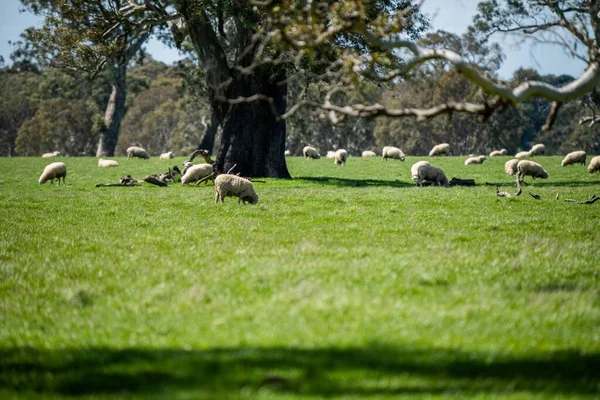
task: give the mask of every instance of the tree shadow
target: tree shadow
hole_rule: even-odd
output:
[[[235,396],[244,391],[270,390],[283,393],[314,396],[388,396],[400,394],[492,394],[510,391],[556,394],[596,394],[600,378],[600,354],[573,350],[532,354],[521,357],[443,349],[402,348],[374,345],[360,348],[319,348],[263,347],[219,348],[202,351],[198,350],[128,348],[124,349],[96,348],[49,350],[38,350],[31,348],[0,348],[0,392],[32,392],[73,396],[90,395],[110,396],[129,392],[143,397],[155,393],[172,393],[180,390],[196,398],[218,398]]]
[[[363,179],[353,179],[333,177],[326,176],[322,177],[314,177],[303,176],[299,177],[296,177],[295,180],[302,180],[316,183],[324,185],[328,185],[344,187],[380,187],[384,186],[391,187],[413,187],[416,185],[412,182],[408,182],[396,180]]]

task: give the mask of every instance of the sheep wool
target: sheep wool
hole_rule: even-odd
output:
[[[486,157],[482,155],[481,156],[471,157],[465,160],[464,165],[481,164],[486,160]]]
[[[429,154],[430,157],[439,156],[443,154],[449,155],[449,149],[450,147],[448,143],[443,143],[441,144],[435,145],[432,149]]]
[[[588,166],[588,172],[591,173],[597,172],[600,171],[600,156],[597,156],[593,158]]]
[[[431,165],[421,165],[418,169],[418,174],[417,185],[422,186],[422,181],[429,181],[435,183],[439,186],[443,185],[447,187],[450,186],[447,178],[444,173],[442,169],[435,167]]]
[[[39,179],[39,183],[42,184],[46,183],[48,180],[52,184],[54,183],[54,179],[58,179],[58,184],[60,184],[60,179],[63,178],[63,185],[65,185],[65,179],[67,175],[67,169],[65,163],[61,162],[57,162],[49,164],[45,167]]]
[[[427,161],[420,161],[412,165],[411,170],[411,178],[415,181],[417,181],[419,177],[418,174],[418,168],[424,165],[429,165],[431,164]]]
[[[213,165],[204,163],[200,164],[193,165],[188,168],[183,171],[185,171],[181,179],[182,185],[190,183],[196,182],[204,178],[213,174]]]
[[[113,160],[107,160],[100,158],[98,161],[98,167],[102,168],[105,167],[114,167],[119,166],[119,163],[117,161]]]
[[[327,151],[326,156],[326,158],[330,159],[334,159],[335,157],[335,151]]]
[[[61,154],[60,153],[59,151],[55,151],[51,153],[46,153],[42,154],[41,158],[52,158],[57,157]]]
[[[247,201],[251,204],[257,204],[259,199],[258,195],[255,191],[252,184],[249,180],[240,177],[236,175],[226,174],[221,174],[215,180],[215,203],[224,202],[225,197],[238,197],[238,205],[241,201],[245,204]]]
[[[530,176],[535,179],[535,178],[548,179],[548,172],[539,164],[532,161],[526,160],[520,160],[517,166],[517,180],[522,181],[525,176]]]
[[[145,159],[149,159],[149,156],[146,150],[140,147],[136,146],[132,146],[127,149],[127,158],[130,159],[134,157]]]
[[[170,152],[162,153],[159,158],[161,160],[167,160],[171,159],[175,157],[173,152],[171,150]]]
[[[348,155],[347,151],[343,149],[340,149],[335,152],[334,163],[335,165],[339,165],[343,166],[345,163],[347,159]]]
[[[518,159],[511,159],[505,163],[505,173],[510,176],[516,176],[517,172],[517,166],[520,160]]]
[[[528,151],[521,151],[515,155],[515,158],[520,159],[530,157],[532,154]]]
[[[506,149],[503,149],[499,150],[495,150],[491,152],[490,153],[489,155],[490,157],[503,156],[507,154],[507,150]]]
[[[401,161],[405,161],[405,156],[402,150],[399,148],[392,146],[385,146],[382,150],[382,158],[385,162],[389,158],[393,159],[397,159]]]
[[[320,156],[316,148],[309,146],[305,146],[303,149],[303,156],[307,159],[320,159]]]
[[[575,152],[568,153],[562,161],[561,164],[563,167],[566,166],[579,163],[583,164],[585,166],[586,159],[587,155],[585,151],[573,151]]]
[[[375,157],[376,155],[376,153],[372,151],[368,150],[364,151],[361,154],[363,158]]]
[[[291,156],[291,151],[289,150],[285,150],[284,152],[284,156]]]
[[[535,144],[531,149],[529,152],[531,156],[541,155],[545,154],[545,145],[543,144]]]

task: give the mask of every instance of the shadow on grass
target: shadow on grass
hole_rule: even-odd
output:
[[[333,177],[312,177],[303,176],[294,178],[296,180],[303,180],[309,182],[325,185],[356,187],[380,187],[384,186],[391,187],[413,187],[416,185],[412,182],[407,182],[396,180],[361,179],[353,179]]]
[[[597,394],[600,368],[600,354],[571,351],[540,353],[521,358],[441,349],[404,349],[382,346],[370,346],[363,348],[323,348],[309,349],[285,347],[267,348],[222,348],[203,351],[171,349],[113,349],[103,348],[52,350],[37,350],[29,348],[0,349],[0,392],[36,392],[44,394],[108,396],[126,392],[143,396],[155,393],[191,392],[195,397],[218,398],[238,395],[244,391],[270,390],[290,394],[321,396],[382,396],[406,393],[494,394],[513,391],[555,394]]]

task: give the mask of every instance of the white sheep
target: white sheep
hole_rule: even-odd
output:
[[[362,152],[362,156],[363,158],[374,157],[376,156],[376,153],[372,151],[368,150]]]
[[[348,155],[347,151],[343,149],[338,149],[335,153],[334,164],[343,166],[345,163],[347,159]]]
[[[330,159],[334,159],[335,157],[335,153],[337,152],[333,151],[327,151],[326,156],[326,158]]]
[[[59,151],[55,151],[51,153],[46,153],[42,154],[41,158],[52,158],[57,157],[61,154],[60,153]]]
[[[597,172],[600,171],[600,156],[595,156],[597,157],[593,157],[589,165],[588,166],[588,172],[591,173]]]
[[[106,160],[102,158],[101,157],[98,161],[98,167],[102,168],[103,167],[114,167],[119,166],[119,163],[117,161],[113,160]]]
[[[516,176],[517,172],[517,166],[520,160],[518,159],[511,159],[505,163],[505,167],[504,169],[506,174],[510,176]]]
[[[430,157],[438,156],[444,154],[449,154],[449,149],[450,147],[448,143],[443,143],[441,144],[435,145],[432,149],[429,154]]]
[[[548,179],[548,172],[539,164],[535,162],[527,160],[520,160],[517,166],[517,177],[518,181],[522,182],[525,176],[530,176],[535,179],[535,178]]]
[[[389,158],[393,159],[397,159],[401,161],[405,161],[405,156],[402,150],[396,147],[392,146],[385,146],[382,150],[382,158],[385,162]]]
[[[585,151],[573,151],[575,152],[568,153],[562,161],[561,164],[563,167],[566,166],[579,163],[583,164],[585,167],[586,159],[587,155]]]
[[[63,185],[65,185],[65,179],[67,175],[67,169],[65,163],[61,162],[56,162],[50,164],[45,167],[39,179],[39,183],[42,184],[46,183],[49,180],[53,185],[54,179],[58,179],[58,184],[60,184],[60,179],[63,178]]]
[[[429,165],[431,164],[427,161],[419,161],[411,166],[411,178],[415,181],[419,180],[418,179],[418,169],[423,165]]]
[[[529,152],[531,151],[520,151],[522,152],[518,152],[514,157],[518,159],[527,158],[527,157],[531,157],[533,155]]]
[[[529,152],[531,156],[534,156],[541,155],[545,154],[545,145],[543,144],[535,144],[530,150]]]
[[[184,168],[184,172],[181,178],[182,185],[199,181],[200,180],[213,174],[213,166],[210,164],[204,163],[202,164],[198,164],[189,166],[188,168]]]
[[[171,159],[175,157],[173,151],[169,151],[171,152],[162,153],[159,158],[161,160],[167,160]]]
[[[465,160],[464,165],[481,164],[486,160],[486,157],[482,155],[474,157],[469,157],[469,158]]]
[[[495,150],[491,152],[490,153],[489,155],[490,157],[503,156],[507,154],[507,150],[506,149],[503,149],[499,150]]]
[[[140,147],[136,146],[132,146],[127,149],[126,154],[127,152],[127,159],[132,159],[130,158],[136,157],[144,159],[149,159],[149,156],[146,150]]]
[[[309,146],[305,146],[303,149],[303,156],[307,159],[320,159],[320,156],[317,150],[313,147]]]
[[[219,202],[223,203],[225,197],[238,197],[238,204],[241,202],[245,203],[256,204],[260,198],[254,189],[252,183],[248,180],[235,175],[227,174],[224,174],[217,176],[214,182],[215,192],[215,203]]]
[[[285,150],[284,152],[284,156],[291,156],[291,151],[289,150]]]
[[[417,173],[418,177],[416,182],[418,186],[422,186],[422,181],[430,181],[439,185],[437,186],[441,186],[442,184],[447,187],[450,186],[447,178],[444,173],[442,169],[435,167],[431,165],[424,164],[419,166]]]

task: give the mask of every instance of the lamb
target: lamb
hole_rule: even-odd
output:
[[[471,157],[465,160],[464,165],[481,164],[486,160],[486,157],[482,155],[481,156]]]
[[[519,159],[526,158],[532,156],[531,152],[529,151],[521,151],[515,155],[515,158]]]
[[[531,156],[541,155],[545,154],[545,145],[543,144],[535,144],[531,149],[529,152]]]
[[[585,151],[577,151],[569,153],[568,153],[562,161],[561,164],[563,167],[566,166],[579,163],[583,164],[585,166],[586,159],[587,155]]]
[[[376,156],[376,153],[372,151],[367,150],[362,152],[362,156],[363,158],[374,157]]]
[[[173,152],[171,150],[170,152],[164,153],[161,154],[159,158],[161,160],[167,160],[171,159],[175,157]]]
[[[343,166],[345,163],[347,159],[348,155],[347,151],[343,149],[339,149],[335,152],[335,156],[334,163],[335,165],[339,165]]]
[[[430,181],[438,184],[440,187],[442,184],[447,187],[450,186],[448,180],[443,171],[439,168],[435,167],[431,165],[422,165],[417,168],[418,177],[416,182],[418,186],[422,186],[422,181]]]
[[[431,164],[427,161],[420,161],[412,165],[411,170],[411,178],[415,181],[419,180],[418,179],[418,168],[424,165],[429,165]]]
[[[201,164],[197,164],[184,169],[183,175],[181,179],[182,185],[199,181],[200,180],[213,174],[213,166],[210,164],[205,163]]]
[[[58,179],[58,184],[60,184],[60,179],[63,178],[63,185],[66,185],[65,180],[67,173],[67,169],[65,163],[61,162],[57,162],[49,164],[45,167],[39,179],[39,184],[44,184],[49,180],[53,185],[54,179]]]
[[[224,197],[238,197],[238,205],[241,201],[245,204],[247,201],[251,204],[257,204],[259,197],[255,191],[252,184],[249,180],[240,177],[236,175],[226,174],[221,174],[214,179],[215,193],[215,203],[224,203]]]
[[[114,167],[119,166],[119,163],[117,161],[113,160],[106,160],[102,158],[101,157],[98,161],[98,167],[102,168],[103,167]]]
[[[543,169],[541,165],[532,161],[526,160],[520,160],[517,166],[517,181],[522,182],[525,176],[530,176],[535,179],[535,178],[548,179],[548,172]]]
[[[327,151],[326,156],[326,158],[330,159],[334,159],[335,157],[335,153],[337,152],[333,151]]]
[[[600,171],[600,156],[597,156],[593,158],[588,166],[588,172],[591,173],[597,172]]]
[[[449,147],[450,147],[448,143],[443,143],[441,144],[435,145],[432,149],[429,154],[430,157],[438,156],[444,154],[449,154]]]
[[[516,176],[517,172],[517,166],[520,160],[515,158],[510,160],[505,163],[505,173],[510,176]]]
[[[320,159],[320,156],[317,150],[313,147],[309,146],[305,146],[303,149],[303,156],[307,159]]]
[[[491,152],[490,153],[489,155],[490,157],[503,156],[507,154],[507,150],[506,149],[503,149],[499,150],[495,150]]]
[[[41,158],[52,158],[57,157],[61,154],[60,153],[59,151],[55,151],[51,153],[46,153],[42,154]]]
[[[393,159],[397,159],[401,161],[405,161],[405,156],[401,149],[398,148],[393,146],[385,146],[382,150],[382,158],[385,162],[389,158]]]
[[[146,150],[140,147],[134,146],[132,146],[127,149],[127,159],[132,159],[130,158],[136,157],[144,159],[149,159],[149,156]]]

